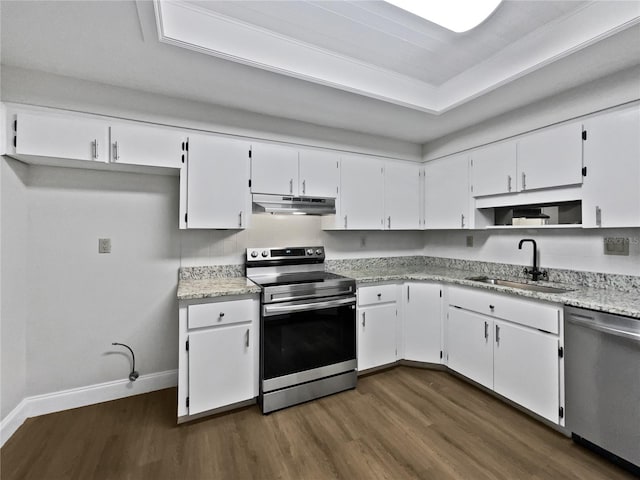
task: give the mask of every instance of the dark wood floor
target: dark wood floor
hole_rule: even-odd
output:
[[[399,367],[359,379],[358,390],[346,392],[264,416],[254,407],[178,426],[175,421],[176,390],[172,389],[29,419],[2,448],[0,470],[1,480],[70,478],[79,479],[332,479],[536,479],[625,479],[631,476],[563,436],[483,392],[444,372]]]

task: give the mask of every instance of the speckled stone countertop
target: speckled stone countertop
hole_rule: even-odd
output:
[[[347,276],[356,279],[358,286],[370,283],[397,281],[430,281],[467,286],[505,293],[578,307],[633,317],[640,318],[640,294],[638,290],[625,291],[612,288],[597,288],[581,285],[542,281],[536,283],[541,285],[572,289],[565,293],[545,293],[489,284],[468,280],[467,277],[487,275],[486,270],[475,268],[471,265],[464,269],[452,268],[448,266],[418,264],[420,265],[381,265],[377,267],[373,266],[351,265],[346,262],[341,265],[333,265],[328,269],[335,273]],[[526,281],[521,277],[500,275],[500,278],[522,282]]]
[[[261,292],[261,288],[242,275],[244,268],[240,265],[220,265],[222,266],[200,267],[191,267],[181,268],[179,272],[179,279],[177,295],[178,300],[200,299],[249,294],[257,294]]]

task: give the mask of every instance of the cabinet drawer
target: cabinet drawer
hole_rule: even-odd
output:
[[[503,319],[526,326],[556,334],[559,334],[559,326],[561,306],[541,301],[525,299],[502,294],[473,289],[450,287],[449,292],[449,304],[496,318]]]
[[[257,318],[259,314],[259,310],[258,301],[253,299],[245,299],[233,301],[221,301],[190,305],[188,307],[188,329],[231,324],[245,322],[249,322]]]
[[[390,284],[386,285],[359,287],[358,290],[358,305],[360,306],[377,304],[397,301],[397,285]]]

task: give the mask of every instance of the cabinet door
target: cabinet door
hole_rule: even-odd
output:
[[[250,399],[254,396],[254,350],[251,325],[247,324],[193,332],[189,334],[189,416],[205,411]]]
[[[420,283],[409,283],[404,285],[404,305],[403,318],[404,322],[403,335],[404,353],[403,358],[407,360],[434,363],[441,363],[441,286],[436,284]]]
[[[358,370],[360,371],[394,362],[396,361],[396,321],[397,317],[396,312],[396,303],[380,306],[359,309],[358,328]]]
[[[584,164],[587,169],[587,175],[583,180],[582,221],[583,227],[640,227],[640,106],[630,109],[612,112],[589,119],[585,123],[587,138],[584,144]]]
[[[476,314],[459,308],[449,307],[448,312],[446,346],[448,367],[453,370],[488,388],[493,388],[493,322],[491,318]]]
[[[287,195],[298,195],[298,151],[295,149],[278,145],[254,143],[251,147],[252,154],[251,159],[251,189],[252,193]]]
[[[187,228],[222,228],[239,229],[248,227],[250,207],[250,196],[248,184],[249,174],[248,144],[241,141],[206,135],[190,136],[187,172]]]
[[[299,194],[303,196],[307,196],[329,198],[334,198],[338,195],[339,177],[339,163],[340,157],[335,153],[316,150],[304,150],[299,153]]]
[[[383,229],[382,219],[384,212],[384,197],[383,192],[384,186],[383,165],[381,160],[376,158],[344,157],[341,163],[341,215],[346,229],[352,230]]]
[[[469,159],[466,154],[428,162],[425,166],[425,229],[454,229],[469,228],[469,188],[468,167]]]
[[[530,190],[577,184],[582,183],[582,123],[572,123],[565,125],[551,127],[523,137],[518,142],[517,151],[518,191]]]
[[[553,335],[496,320],[494,328],[495,341],[494,348],[494,390],[498,393],[551,421],[558,424],[559,416],[559,374],[558,337]]]
[[[473,196],[476,197],[514,192],[517,190],[516,151],[516,141],[511,141],[492,145],[475,150],[471,156],[471,179]]]
[[[182,144],[186,139],[186,135],[182,131],[153,126],[123,123],[111,125],[111,159],[112,163],[165,167],[180,168],[182,161]]]
[[[384,168],[384,201],[385,221],[384,228],[389,230],[420,229],[420,164],[386,161]]]
[[[108,124],[103,121],[79,116],[52,115],[24,113],[17,113],[17,119],[16,154],[79,160],[109,162],[108,148]]]

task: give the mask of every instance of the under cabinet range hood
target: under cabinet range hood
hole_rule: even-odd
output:
[[[253,213],[290,214],[327,215],[336,213],[334,198],[302,197],[275,195],[255,194],[251,197],[253,202],[252,209]]]

